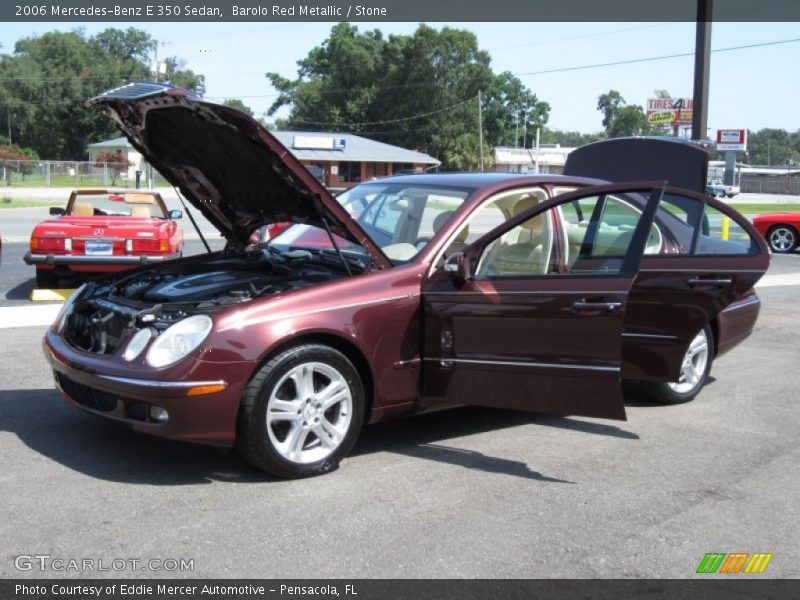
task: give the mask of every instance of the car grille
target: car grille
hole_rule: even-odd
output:
[[[77,382],[58,372],[56,376],[59,384],[63,391],[78,403],[98,411],[109,412],[115,409],[117,404],[117,397],[110,393],[87,386]]]

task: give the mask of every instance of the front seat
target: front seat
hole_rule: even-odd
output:
[[[483,269],[485,275],[505,276],[546,274],[550,260],[552,245],[551,232],[546,215],[539,215],[523,222],[497,241],[486,260]],[[528,194],[518,200],[512,211],[512,218],[540,204],[544,200],[536,195]]]
[[[73,205],[71,214],[74,216],[94,216],[94,209],[91,203],[75,202]]]

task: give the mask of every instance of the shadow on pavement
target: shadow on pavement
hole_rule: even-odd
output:
[[[145,485],[190,485],[220,481],[243,483],[263,483],[277,480],[249,465],[235,453],[206,446],[162,439],[133,431],[111,421],[93,416],[67,404],[55,389],[0,390],[0,429],[14,434],[32,450],[68,468],[99,479]],[[535,424],[627,439],[638,439],[637,435],[612,425],[569,418],[478,408],[459,408],[411,418],[377,424],[364,429],[352,453],[356,456],[385,451],[477,470],[527,478],[545,482],[574,483],[535,471],[525,463],[441,444],[443,440],[510,427]]]

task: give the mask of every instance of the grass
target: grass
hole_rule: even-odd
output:
[[[22,199],[12,198],[5,196],[0,199],[0,209],[36,207],[64,206],[66,202],[66,198],[63,202],[49,201],[41,201]]]
[[[800,212],[800,203],[729,203],[729,206],[741,213],[751,215],[775,212]]]

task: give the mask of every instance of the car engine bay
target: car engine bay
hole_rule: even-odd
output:
[[[187,317],[197,314],[209,314],[227,306],[244,303],[265,296],[279,294],[338,279],[363,272],[367,267],[362,260],[349,256],[346,270],[340,257],[328,249],[298,249],[282,251],[270,246],[259,246],[244,250],[228,251],[166,263],[162,266],[89,283],[65,319],[64,336],[70,344],[81,350],[104,355],[113,354],[126,337],[147,326],[160,331]]]

